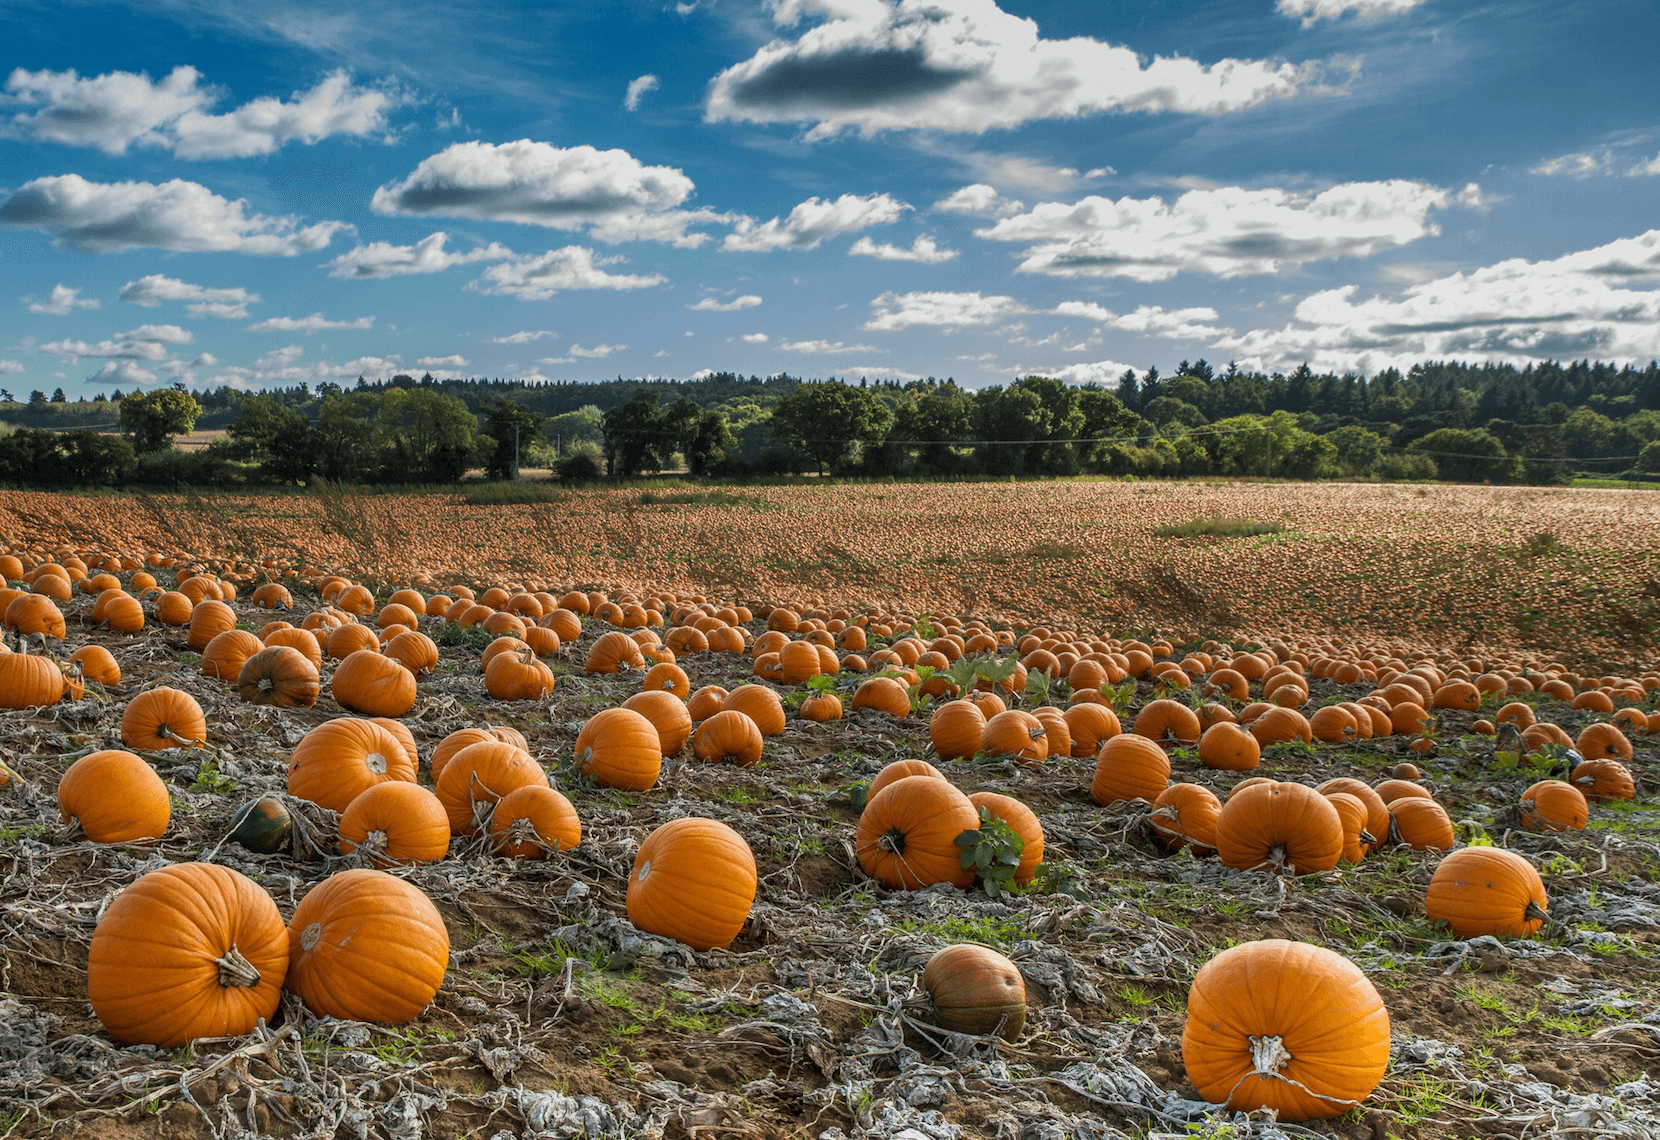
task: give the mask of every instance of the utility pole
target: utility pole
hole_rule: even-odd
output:
[[[515,423],[514,477],[515,487],[519,484],[520,480],[519,467],[519,439],[520,425]]]

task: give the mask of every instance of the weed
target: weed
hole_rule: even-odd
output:
[[[191,786],[191,791],[221,794],[237,791],[240,787],[240,783],[224,776],[219,770],[215,761],[210,759],[203,761],[195,779]]]
[[[1221,537],[1227,538],[1250,537],[1280,533],[1286,528],[1280,522],[1265,522],[1247,518],[1214,516],[1208,516],[1194,519],[1182,524],[1157,527],[1153,532],[1155,537],[1168,538]]]

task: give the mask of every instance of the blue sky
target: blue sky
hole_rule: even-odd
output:
[[[1037,371],[1080,383],[1195,358],[1256,368],[1377,371],[1427,358],[1517,362],[1580,357],[1642,363],[1660,355],[1660,11],[1651,0],[1474,4],[1435,0],[1229,0],[1127,4],[1062,0],[643,0],[547,5],[150,1],[141,6],[9,0],[0,7],[0,281],[0,386],[81,394],[166,384],[262,386],[414,373],[562,380],[694,376],[704,370],[813,376],[943,377],[974,387]]]

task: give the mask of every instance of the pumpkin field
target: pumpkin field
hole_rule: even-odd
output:
[[[1045,482],[698,488],[654,486],[375,495],[327,485],[288,495],[0,495],[0,1136],[37,1137],[720,1138],[1098,1140],[1115,1137],[1660,1137],[1660,646],[1660,492],[1400,485]]]

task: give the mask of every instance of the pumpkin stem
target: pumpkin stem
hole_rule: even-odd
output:
[[[1524,911],[1524,916],[1527,920],[1543,923],[1548,921],[1548,914],[1540,907],[1536,901],[1530,899]]]
[[[378,867],[386,863],[385,854],[388,843],[387,833],[383,830],[370,830],[366,835],[362,843],[358,845],[353,854],[358,861],[372,867]]]
[[[252,987],[257,986],[261,980],[260,972],[241,955],[234,943],[222,958],[217,959],[219,970],[219,984],[226,989],[233,986]]]
[[[1277,1077],[1288,1063],[1295,1058],[1284,1047],[1282,1038],[1278,1036],[1264,1035],[1262,1036],[1250,1036],[1252,1062],[1255,1073],[1260,1077]]]

